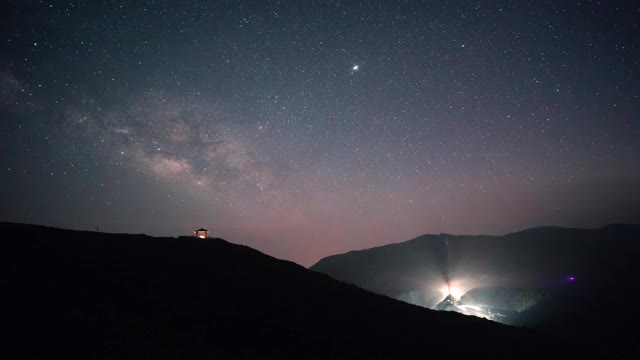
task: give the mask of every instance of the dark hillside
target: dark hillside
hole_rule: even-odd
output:
[[[345,284],[287,261],[278,260],[247,247],[232,244],[220,239],[170,238],[155,238],[142,235],[121,235],[61,230],[43,227],[2,223],[0,229],[3,234],[2,270],[3,306],[3,325],[11,330],[10,346],[5,351],[17,352],[20,358],[80,358],[85,359],[134,358],[268,358],[291,359],[314,358],[397,358],[420,355],[454,358],[567,358],[563,350],[532,332],[454,313],[440,313],[407,304]]]

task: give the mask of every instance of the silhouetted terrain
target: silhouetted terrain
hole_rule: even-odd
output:
[[[220,239],[170,238],[155,238],[142,235],[122,235],[62,230],[36,226],[0,223],[3,249],[1,258],[2,316],[3,327],[9,331],[8,345],[1,350],[12,358],[57,358],[100,359],[139,358],[271,358],[286,359],[327,358],[360,359],[446,356],[459,359],[482,358],[566,358],[579,353],[574,349],[566,349],[530,331],[458,314],[432,311],[361,290],[290,262],[275,259],[250,248],[232,244]]]
[[[611,225],[598,229],[574,229],[551,227],[536,228],[502,236],[477,236],[425,235],[406,242],[332,256],[323,259],[309,268],[371,291],[430,308],[452,310],[487,317],[504,323],[530,327],[555,336],[573,346],[584,347],[607,358],[637,355],[640,338],[637,330],[628,330],[640,324],[635,294],[640,294],[638,258],[640,260],[640,225]],[[446,300],[441,291],[448,279],[462,289],[459,300],[456,305]]]

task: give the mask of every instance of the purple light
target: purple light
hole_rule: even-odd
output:
[[[577,279],[573,276],[570,276],[569,279],[569,281],[574,281]]]

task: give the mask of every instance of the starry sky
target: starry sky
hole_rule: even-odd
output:
[[[539,225],[594,227],[616,222],[640,222],[640,7],[636,1],[217,1],[107,1],[99,0],[35,1],[11,0],[4,3],[0,21],[0,220],[42,224],[67,228],[177,236],[203,226],[216,235],[307,266],[330,254],[406,240],[425,233],[501,234]]]

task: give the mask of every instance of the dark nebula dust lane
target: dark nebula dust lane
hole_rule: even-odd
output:
[[[635,1],[589,2],[535,2],[481,1],[477,2],[331,1],[286,2],[278,1],[8,1],[0,16],[0,220],[44,224],[68,228],[176,236],[205,226],[213,235],[238,241],[275,256],[309,265],[326,255],[408,239],[426,233],[504,233],[539,225],[586,227],[639,221],[640,85],[640,12]]]

